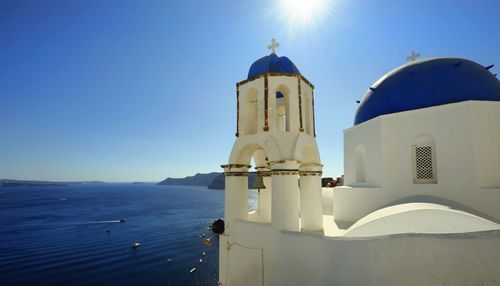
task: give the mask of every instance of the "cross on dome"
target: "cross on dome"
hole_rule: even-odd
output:
[[[275,50],[278,46],[279,48],[279,42],[277,42],[274,38],[271,40],[271,44],[268,45],[268,49],[270,49],[273,55],[274,53],[275,55]]]
[[[410,55],[406,58],[408,62],[409,61],[415,61],[419,56],[420,58],[420,54],[415,52],[416,51],[412,51]]]

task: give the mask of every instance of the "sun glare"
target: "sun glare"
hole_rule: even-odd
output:
[[[306,26],[310,26],[314,25],[315,20],[325,13],[328,7],[327,2],[330,0],[278,0],[279,9],[290,26],[297,25]]]

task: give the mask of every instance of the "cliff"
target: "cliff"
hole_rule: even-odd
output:
[[[213,173],[203,174],[199,173],[193,176],[189,176],[184,178],[168,178],[157,184],[161,185],[174,185],[197,186],[209,186],[215,178],[222,174],[223,173],[217,172],[211,172]]]
[[[208,186],[209,189],[224,189],[225,187],[225,178],[224,174],[221,174],[215,178],[214,179]],[[248,188],[252,188],[256,175],[255,173],[249,173],[248,180]]]

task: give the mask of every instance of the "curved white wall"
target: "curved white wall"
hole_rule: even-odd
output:
[[[406,233],[460,233],[493,230],[500,230],[500,225],[490,221],[459,210],[453,210],[445,206],[427,203],[408,203],[380,209],[374,212],[361,219],[349,228],[344,236],[349,237],[364,237]]]

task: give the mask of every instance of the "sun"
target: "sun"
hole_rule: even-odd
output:
[[[316,20],[318,19],[327,12],[329,0],[278,0],[278,8],[281,12],[283,18],[287,21],[289,26],[299,25],[305,27],[310,26],[314,26]]]

